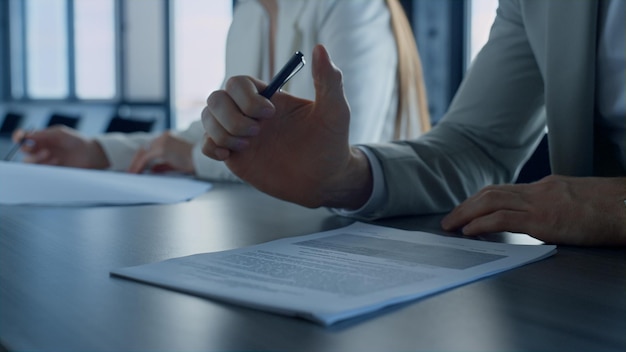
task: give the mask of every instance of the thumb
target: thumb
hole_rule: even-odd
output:
[[[342,72],[333,63],[325,47],[321,45],[317,45],[314,49],[312,55],[312,72],[316,94],[316,104],[335,109],[347,109],[348,107],[344,93],[343,88]]]

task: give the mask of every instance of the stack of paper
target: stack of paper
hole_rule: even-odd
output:
[[[380,309],[384,307],[422,297],[547,257],[556,252],[556,247],[549,245],[513,245],[442,236],[423,232],[408,231],[357,223],[347,227],[310,235],[283,239],[249,247],[221,252],[200,254],[139,266],[113,270],[111,274],[176,290],[282,314],[301,317],[326,325]]]
[[[0,162],[0,204],[19,205],[67,205],[71,206],[173,203],[188,200],[206,192],[211,188],[211,184],[184,177],[173,177],[153,175],[140,175],[107,171],[36,165],[11,162]]]

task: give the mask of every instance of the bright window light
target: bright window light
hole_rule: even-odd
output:
[[[81,99],[111,99],[115,97],[116,85],[115,79],[116,75],[114,26],[115,22],[114,0],[74,0],[74,12],[75,24],[74,28],[75,38],[76,92],[77,97]]]
[[[66,0],[29,0],[25,2],[26,20],[27,93],[30,98],[49,99],[64,98],[68,96],[69,91],[67,45],[68,47],[67,34],[68,29],[67,24],[66,8],[67,4]]]
[[[490,30],[496,15],[496,10],[498,6],[498,0],[472,0],[470,4],[469,15],[470,29],[468,63],[470,63],[488,40]]]

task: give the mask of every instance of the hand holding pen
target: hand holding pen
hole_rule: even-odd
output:
[[[258,96],[267,86],[253,77],[241,76],[229,78],[225,90],[219,90],[212,93],[202,114],[202,120],[207,136],[203,149],[204,154],[214,159],[224,161],[230,170],[244,181],[273,196],[309,207],[318,207],[322,205],[336,206],[344,194],[351,197],[342,207],[358,208],[370,196],[365,192],[356,196],[345,190],[368,190],[370,172],[366,156],[356,148],[351,148],[349,142],[350,109],[343,90],[342,73],[332,62],[324,46],[319,45],[314,48],[312,59],[312,75],[316,92],[314,101],[287,94],[277,94],[269,101]],[[352,175],[365,176],[357,178]],[[345,174],[349,177],[339,177]]]
[[[33,131],[16,131],[12,137],[16,143],[14,147],[16,151],[20,148],[25,155],[24,161],[30,163],[85,168],[93,168],[102,169],[109,166],[108,159],[99,144],[93,139],[86,138],[75,130],[64,126],[54,126],[43,130]]]
[[[7,161],[12,161],[17,152],[24,144],[28,142],[28,137],[27,139],[28,134],[34,130],[32,128],[28,128],[24,130],[19,129],[15,132],[12,137],[14,144],[2,160]]]

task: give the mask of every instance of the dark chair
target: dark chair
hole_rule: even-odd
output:
[[[124,117],[115,116],[111,120],[105,131],[106,133],[113,132],[131,133],[134,132],[150,132],[155,122],[155,119],[122,118]]]
[[[522,168],[515,183],[529,183],[537,181],[546,176],[551,175],[551,170],[549,156],[549,152],[547,134],[544,136],[534,152],[526,163]]]
[[[20,125],[24,115],[20,114],[11,112],[7,112],[0,128],[0,135],[5,136],[11,135],[18,127]]]
[[[49,127],[56,125],[63,125],[72,128],[76,129],[77,126],[80,120],[79,116],[54,113],[50,117],[48,122],[46,126]]]

